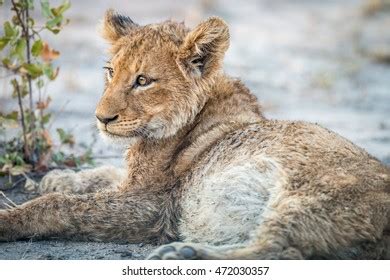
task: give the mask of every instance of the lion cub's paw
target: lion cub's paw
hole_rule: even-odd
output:
[[[44,194],[52,192],[61,192],[66,193],[73,192],[78,180],[76,174],[73,170],[54,170],[46,174],[41,181],[38,186],[38,191],[40,194]]]
[[[192,243],[187,243],[175,242],[170,244],[164,245],[156,249],[147,259],[154,260],[179,260],[212,259],[218,259],[214,251],[206,246]]]

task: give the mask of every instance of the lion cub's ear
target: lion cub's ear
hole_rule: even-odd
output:
[[[110,9],[105,14],[103,22],[101,31],[103,38],[112,43],[113,43],[121,37],[125,35],[130,33],[130,31],[138,27],[138,25],[132,21],[129,17],[121,15],[117,13]]]
[[[211,17],[197,26],[191,31],[186,36],[183,43],[180,48],[177,60],[180,67],[185,73],[195,77],[205,77],[220,70],[224,54],[229,46],[229,32],[227,24],[221,19],[217,17]]]

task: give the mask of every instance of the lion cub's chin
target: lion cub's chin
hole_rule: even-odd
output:
[[[100,135],[106,143],[115,146],[120,149],[124,149],[128,148],[136,143],[140,140],[140,137],[135,137],[137,136],[131,137],[123,137],[111,134],[107,132],[103,131],[100,130]]]

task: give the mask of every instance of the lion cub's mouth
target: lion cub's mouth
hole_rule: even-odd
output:
[[[101,132],[110,137],[119,138],[127,138],[130,136],[124,135],[123,135],[111,132],[107,130],[102,130]]]
[[[136,130],[135,132],[134,130],[128,131],[123,131],[121,132],[110,129],[106,127],[104,129],[100,129],[101,133],[109,137],[116,138],[131,138],[137,136]]]
[[[106,138],[113,140],[126,140],[143,137],[145,135],[139,131],[141,130],[137,129],[129,131],[124,131],[121,133],[116,132],[106,128],[102,129],[99,129],[102,135]]]
[[[138,126],[140,122],[138,121],[134,121],[130,123],[126,122],[119,122],[104,124],[98,121],[97,124],[97,128],[105,135],[111,137],[109,136],[116,138],[128,138],[137,136],[137,132],[139,128]]]

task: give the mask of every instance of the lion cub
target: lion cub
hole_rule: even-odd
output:
[[[168,243],[174,241],[181,241],[162,246],[151,255],[149,259],[291,259],[314,258],[388,258],[387,249],[390,227],[390,170],[363,150],[340,136],[317,125],[307,123],[269,120],[263,116],[256,99],[242,83],[225,75],[222,70],[223,57],[229,45],[229,34],[227,24],[218,17],[209,18],[191,30],[181,24],[171,21],[143,26],[134,23],[130,18],[108,11],[105,16],[102,35],[109,41],[111,58],[106,67],[106,80],[105,91],[96,109],[97,125],[103,137],[115,144],[127,145],[127,169],[125,173],[108,167],[77,173],[56,171],[47,175],[39,187],[44,195],[13,209],[0,211],[0,241],[8,241],[31,237],[40,238],[58,237],[79,240]]]

